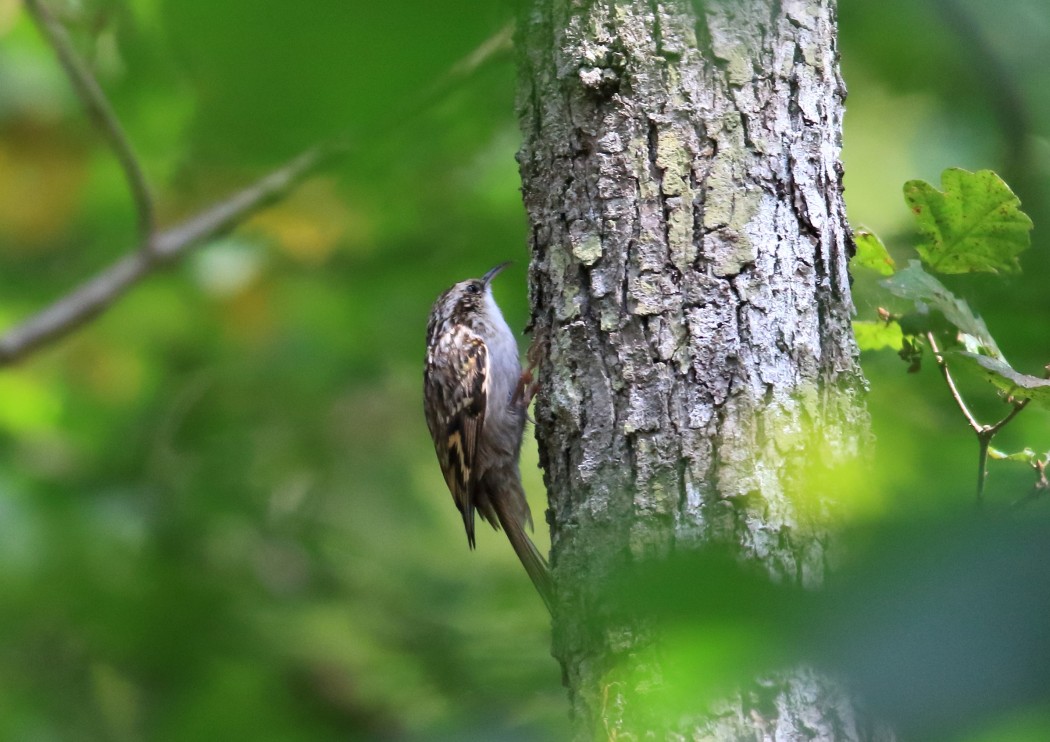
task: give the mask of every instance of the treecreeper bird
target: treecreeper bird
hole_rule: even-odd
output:
[[[461,514],[470,548],[475,546],[475,511],[498,530],[502,526],[513,548],[550,611],[552,604],[552,585],[546,561],[526,533],[525,526],[532,527],[532,519],[520,478],[519,461],[527,404],[521,392],[522,373],[516,341],[491,293],[491,280],[510,263],[503,263],[489,270],[483,277],[457,283],[438,297],[429,315],[424,382],[424,406],[426,419],[445,481]]]

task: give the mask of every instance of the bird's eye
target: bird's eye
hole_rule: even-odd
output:
[[[470,294],[478,294],[480,290],[479,284],[475,283],[469,283],[466,288],[466,291]]]

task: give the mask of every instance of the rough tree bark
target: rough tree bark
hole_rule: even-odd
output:
[[[589,632],[587,622],[602,613],[605,578],[630,561],[701,543],[727,543],[778,579],[818,587],[826,569],[825,499],[806,473],[815,458],[830,467],[857,456],[869,434],[858,355],[850,327],[852,308],[847,271],[851,242],[842,196],[839,156],[844,90],[837,63],[835,1],[827,0],[534,0],[523,13],[518,32],[520,74],[519,117],[525,139],[518,157],[531,232],[530,290],[533,330],[548,341],[536,414],[541,460],[550,500],[552,565],[560,596],[554,619],[554,652],[562,664],[581,738],[655,731],[630,728],[631,689],[607,682],[607,670],[650,638],[639,626]],[[743,688],[736,698],[672,725],[687,739],[864,739],[850,702],[832,683],[799,669],[759,693]]]

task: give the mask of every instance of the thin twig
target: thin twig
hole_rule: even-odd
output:
[[[983,493],[984,485],[987,475],[987,463],[990,445],[995,435],[1010,422],[1028,405],[1029,399],[1025,399],[1019,402],[1013,402],[1013,409],[1003,418],[993,425],[982,426],[977,432],[979,447],[979,477],[977,491],[977,505],[981,505],[983,501]]]
[[[296,182],[332,157],[343,152],[347,148],[342,143],[326,143],[307,150],[249,186],[177,225],[161,232],[157,237],[155,251],[162,260],[170,260],[187,248],[234,226],[252,213],[288,191]]]
[[[513,40],[515,25],[512,21],[506,25],[479,45],[467,55],[451,67],[447,74],[438,81],[437,88],[444,90],[460,81],[469,77],[482,66],[502,54],[510,52],[513,48]]]
[[[1013,408],[1005,417],[998,422],[986,428],[990,435],[994,435],[1000,431],[1006,425],[1013,420],[1013,418],[1027,406],[1031,398],[1026,398],[1018,402],[1013,402]]]
[[[143,172],[129,139],[100,86],[88,68],[78,56],[66,31],[40,0],[25,0],[26,9],[48,42],[53,48],[66,75],[70,80],[77,95],[100,131],[104,135],[119,161],[129,185],[136,206],[138,222],[138,233],[144,247],[150,247],[155,225],[153,200]]]
[[[1008,424],[1026,407],[1030,400],[1026,399],[1013,403],[1013,408],[1004,418],[992,425],[982,425],[974,416],[968,408],[952,377],[945,358],[938,346],[932,332],[927,332],[926,337],[947,385],[956,403],[977,436],[979,445],[978,478],[976,493],[977,506],[983,505],[984,486],[987,476],[987,463],[990,445],[995,435]],[[1050,374],[1050,366],[1047,373]]]
[[[44,309],[8,331],[0,339],[0,366],[14,363],[47,342],[67,334],[102,312],[137,283],[155,270],[177,258],[190,248],[225,231],[288,190],[301,178],[316,168],[339,150],[337,146],[318,146],[310,149],[246,188],[175,226],[156,235],[153,249],[131,252]]]
[[[392,126],[396,126],[416,118],[419,113],[447,95],[461,83],[487,64],[512,50],[513,44],[514,23],[509,23],[485,40],[469,53],[458,61],[419,94],[408,99],[402,107],[396,109],[392,119]]]
[[[926,337],[933,353],[938,366],[955,401],[971,428],[979,435],[984,427],[980,424],[969,410],[958,389],[951,374],[946,361],[936,342],[932,332],[927,332]]]

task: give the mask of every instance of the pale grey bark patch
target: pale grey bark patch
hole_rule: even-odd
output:
[[[857,456],[868,436],[861,375],[849,322],[852,312],[847,269],[851,240],[843,206],[839,157],[843,87],[838,71],[834,0],[713,0],[702,5],[675,0],[536,0],[523,15],[518,32],[521,79],[519,110],[524,143],[518,156],[531,231],[530,295],[534,329],[549,339],[535,416],[550,504],[552,565],[563,599],[555,618],[555,654],[562,663],[583,737],[606,725],[626,724],[632,690],[607,680],[611,666],[651,638],[643,627],[623,625],[597,632],[588,620],[603,616],[602,589],[608,576],[633,560],[703,543],[727,543],[780,579],[817,587],[824,577],[826,497],[806,484],[812,460],[830,467]],[[748,691],[719,711],[701,710],[677,726],[684,739],[736,730],[716,739],[860,739],[850,704],[834,685],[802,671],[769,682],[766,708],[749,707]]]

